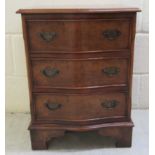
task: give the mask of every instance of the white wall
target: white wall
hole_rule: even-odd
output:
[[[24,50],[24,46],[23,42],[22,33],[21,19],[19,14],[15,14],[16,10],[23,8],[47,8],[45,7],[52,8],[92,8],[119,7],[117,8],[124,7],[137,7],[143,10],[141,13],[138,13],[137,26],[137,30],[135,48],[134,72],[133,79],[133,94],[132,96],[133,108],[148,108],[148,79],[149,73],[148,66],[149,44],[148,46],[149,34],[149,27],[148,14],[149,16],[148,9],[148,0],[6,0],[6,112],[29,112],[28,84],[26,74],[26,67]]]

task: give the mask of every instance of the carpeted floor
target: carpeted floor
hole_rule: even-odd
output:
[[[44,151],[33,151],[31,150],[29,133],[27,129],[30,120],[30,116],[29,114],[19,113],[6,114],[6,155],[148,155],[149,153],[148,149],[149,145],[149,140],[148,135],[149,137],[148,120],[148,110],[133,110],[132,112],[132,116],[135,126],[133,132],[133,144],[131,148],[115,148],[114,144],[114,140],[111,138],[104,138],[94,133],[69,133],[67,134],[63,137],[55,140],[51,142],[49,149]]]

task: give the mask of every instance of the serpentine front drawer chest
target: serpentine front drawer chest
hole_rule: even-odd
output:
[[[103,136],[111,136],[115,138],[117,147],[127,147],[131,146],[132,129],[133,125],[130,117],[131,109],[131,87],[132,81],[133,59],[134,40],[135,36],[136,13],[141,10],[134,8],[122,9],[24,9],[16,11],[22,14],[23,33],[25,44],[30,95],[31,119],[31,123],[29,128],[31,137],[32,149],[47,149],[49,140],[64,135],[66,131],[84,132],[89,131],[94,131]]]

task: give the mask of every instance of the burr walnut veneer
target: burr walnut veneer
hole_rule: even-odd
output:
[[[32,149],[47,149],[47,145],[50,140],[57,137],[62,136],[67,132],[72,131],[79,132],[94,131],[103,136],[113,136],[116,140],[116,146],[123,147],[127,147],[131,146],[132,129],[133,125],[130,117],[131,107],[131,92],[133,61],[133,55],[135,32],[136,14],[139,10],[135,8],[128,8],[124,9],[24,9],[16,11],[22,14],[23,33],[25,44],[30,95],[31,115],[31,121],[29,129],[31,134]]]

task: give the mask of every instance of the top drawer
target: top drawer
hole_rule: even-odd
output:
[[[29,50],[33,53],[51,53],[78,52],[76,53],[85,52],[91,52],[109,50],[114,50],[127,49],[129,48],[130,40],[130,20],[128,19],[100,19],[92,20],[94,19],[82,20],[32,20],[32,19],[27,21],[27,25],[29,45]]]

